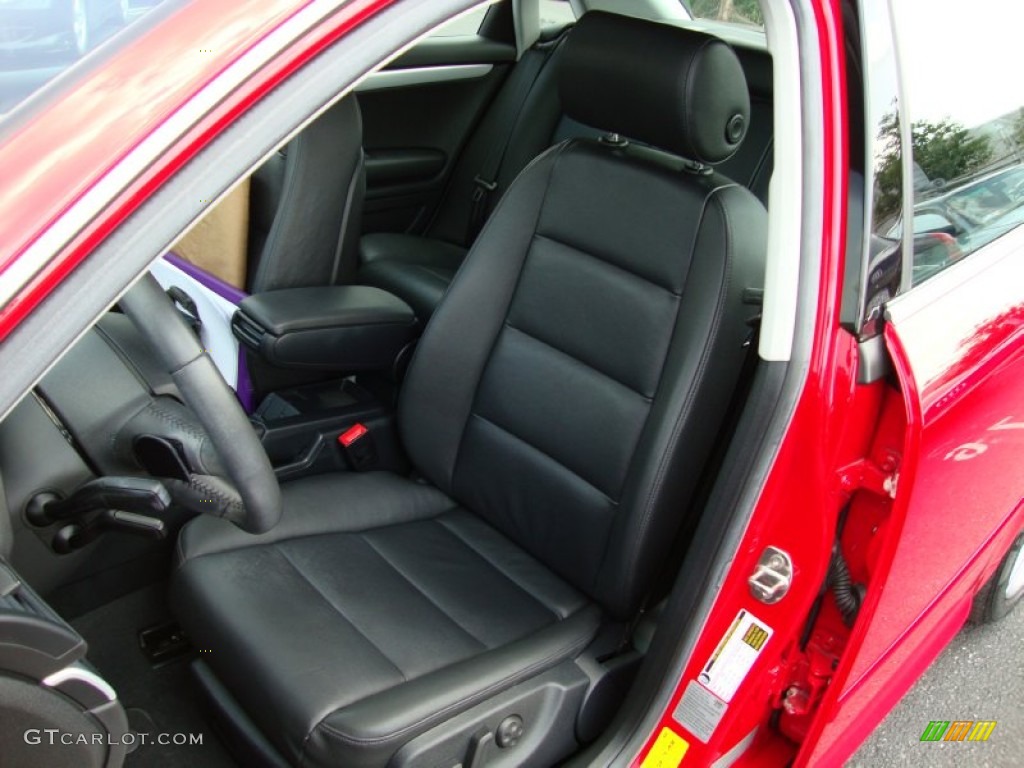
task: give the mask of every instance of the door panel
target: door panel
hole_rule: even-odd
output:
[[[1024,228],[1019,228],[889,304],[889,344],[908,403],[908,445],[918,449],[905,455],[899,473],[894,512],[905,509],[901,531],[896,520],[886,522],[899,536],[887,578],[841,693],[835,717],[825,728],[810,764],[830,764],[833,757],[845,757],[846,735],[871,729],[939,654],[965,622],[973,594],[991,573],[1024,524],[1024,386],[1024,284],[1020,279],[1024,248]],[[985,713],[964,711],[935,714],[952,719],[980,719]]]
[[[977,0],[970,15],[950,16],[951,3],[938,2],[926,20],[907,3],[861,0],[866,154],[870,217],[862,283],[878,293],[865,292],[863,336],[883,331],[905,403],[907,425],[890,516],[874,527],[867,526],[868,550],[877,553],[878,582],[870,584],[865,610],[855,626],[836,710],[807,764],[831,764],[844,757],[899,699],[962,627],[975,595],[1024,525],[1024,269],[1024,129],[1024,85],[1011,77],[1001,88],[980,90],[975,85],[1018,66],[1016,31],[989,23],[1002,6],[995,0]],[[948,711],[931,716],[969,720],[991,716],[983,712]],[[899,42],[899,68],[889,36],[894,24]],[[944,54],[953,44],[959,52],[954,58]]]
[[[913,382],[903,390],[917,392],[917,402],[911,406],[920,411],[920,444],[912,487],[900,490],[912,494],[886,590],[850,680],[856,680],[899,639],[899,634],[929,611],[949,612],[966,602],[979,584],[982,570],[991,570],[1022,524],[1012,517],[1024,494],[1024,382],[1024,284],[1020,279],[1024,247],[1024,230],[1018,229],[956,267],[932,278],[934,283],[891,302],[892,331]]]
[[[361,86],[357,92],[363,116],[364,147],[366,151],[367,187],[362,231],[422,232],[440,199],[458,154],[516,58],[514,46],[475,36],[427,38]]]
[[[885,588],[850,673],[848,690],[886,676],[877,669],[895,658],[913,659],[919,672],[943,646],[925,626],[941,617],[958,617],[944,627],[945,640],[960,627],[973,595],[1021,529],[1020,504],[1024,487],[1024,284],[1021,280],[1024,250],[1024,174],[1020,152],[1024,145],[1020,116],[1024,87],[1016,80],[980,99],[971,82],[1017,65],[1016,35],[986,23],[985,16],[1002,8],[996,0],[978,0],[969,19],[954,19],[937,11],[926,25],[906,4],[892,3],[890,21],[898,27],[901,90],[905,96],[901,126],[894,110],[878,132],[882,140],[874,155],[877,206],[887,200],[896,225],[883,235],[897,239],[903,259],[900,295],[887,304],[889,347],[898,369],[910,416],[908,442],[918,448],[906,456],[895,506],[907,505]],[[953,60],[939,53],[955,42],[964,54]],[[896,131],[911,140],[902,153],[897,150]],[[973,717],[972,713],[948,713],[956,717]]]

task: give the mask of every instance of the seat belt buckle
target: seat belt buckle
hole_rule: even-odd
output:
[[[497,186],[497,181],[489,181],[478,175],[473,180],[475,186],[472,197],[474,202],[478,202],[483,199],[486,195],[496,190]]]
[[[337,440],[351,469],[355,471],[366,471],[376,466],[378,462],[378,456],[374,440],[368,428],[363,423],[356,423],[339,435]]]

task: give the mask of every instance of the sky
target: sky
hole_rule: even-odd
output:
[[[903,80],[907,84],[906,105],[913,120],[935,120],[948,117],[971,128],[1024,106],[1024,4],[1015,0],[891,0],[899,31],[898,45],[903,66]]]

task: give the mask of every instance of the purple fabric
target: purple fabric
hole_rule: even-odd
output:
[[[214,276],[177,255],[173,253],[167,253],[164,257],[166,261],[187,274],[205,287],[227,300],[237,304],[249,295],[246,292]]]
[[[256,407],[255,400],[255,394],[250,375],[248,371],[245,348],[241,344],[239,347],[237,381],[236,394],[243,408],[247,414],[253,413]]]

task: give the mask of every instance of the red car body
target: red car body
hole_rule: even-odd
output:
[[[1024,524],[1020,476],[1024,458],[1024,285],[1012,271],[1024,243],[1019,230],[959,264],[958,293],[941,290],[949,274],[936,276],[930,298],[895,310],[883,336],[901,389],[882,380],[859,385],[858,342],[839,322],[845,255],[850,134],[843,24],[837,0],[813,3],[824,109],[815,117],[824,155],[809,159],[821,169],[820,267],[817,312],[798,321],[814,328],[804,387],[732,565],[722,578],[714,607],[680,670],[674,693],[648,716],[646,742],[633,756],[634,766],[662,765],[666,728],[686,744],[683,765],[707,765],[745,741],[738,765],[837,765],[849,756],[964,625],[974,594],[992,574]],[[134,211],[229,124],[326,47],[391,1],[359,0],[339,5],[260,0],[237,4],[198,0],[176,11],[157,28],[126,42],[99,67],[50,86],[51,92],[9,129],[0,151],[4,180],[0,187],[0,341],[6,337]],[[689,681],[695,681],[741,609],[772,626],[772,636],[707,744],[690,733],[673,715]],[[858,622],[848,630],[829,600],[812,612],[828,568],[837,516],[848,503],[852,510],[842,544],[855,576],[868,585]],[[767,606],[753,598],[747,582],[767,544],[787,551],[796,567],[787,599]],[[775,729],[759,728],[782,701]]]

